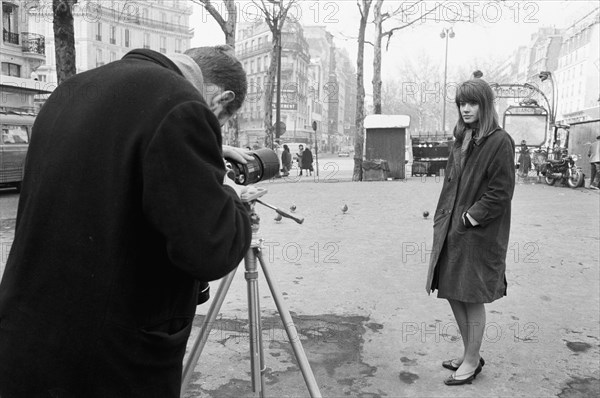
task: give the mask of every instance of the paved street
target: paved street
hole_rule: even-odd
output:
[[[519,183],[514,194],[511,238],[507,261],[508,296],[487,306],[487,326],[482,351],[487,364],[472,385],[448,388],[442,381],[450,372],[440,366],[442,361],[459,355],[462,346],[448,303],[426,293],[424,289],[432,237],[432,217],[423,218],[423,211],[434,212],[442,182],[433,177],[381,182],[349,183],[352,159],[329,157],[321,165],[320,178],[283,179],[257,184],[270,192],[261,200],[284,209],[295,203],[297,214],[306,218],[301,226],[288,219],[276,223],[273,210],[257,206],[261,221],[260,235],[265,241],[263,257],[278,282],[284,300],[291,312],[323,397],[554,397],[582,397],[600,394],[600,357],[599,324],[600,302],[599,245],[600,195],[595,191]],[[246,288],[243,269],[239,269],[196,369],[187,397],[251,397]],[[268,397],[302,397],[309,396],[267,286],[261,274],[260,289]],[[0,192],[1,238],[4,247],[11,243],[17,195]],[[208,309],[208,303],[198,308],[197,327]],[[345,203],[349,209],[345,215],[341,210]],[[211,283],[213,296],[218,284]],[[190,344],[198,333],[196,326]]]

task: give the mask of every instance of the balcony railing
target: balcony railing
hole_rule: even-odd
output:
[[[45,55],[45,37],[42,35],[26,32],[22,32],[22,48],[23,52],[37,54],[41,55]]]
[[[19,43],[19,35],[18,33],[10,32],[4,29],[3,30],[3,41],[9,43],[18,45]]]

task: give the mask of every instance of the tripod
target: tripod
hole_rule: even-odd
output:
[[[243,195],[242,200],[250,214],[252,229],[252,242],[250,248],[244,258],[245,268],[245,278],[247,282],[251,368],[252,388],[257,396],[264,397],[264,374],[266,370],[264,359],[258,288],[258,274],[257,259],[260,264],[266,279],[300,368],[311,397],[322,397],[311,369],[289,311],[284,303],[278,287],[263,259],[261,249],[262,239],[256,237],[259,227],[260,219],[254,211],[255,203],[260,203],[274,210],[282,216],[292,219],[301,224],[304,220],[295,217],[257,199],[266,194],[267,190],[263,188],[253,188],[253,190]],[[193,345],[184,367],[182,380],[181,397],[183,397],[191,378],[195,366],[205,345],[212,327],[235,275],[236,268],[222,280],[198,336]]]

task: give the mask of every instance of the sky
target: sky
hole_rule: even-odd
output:
[[[565,29],[578,17],[598,6],[598,1],[569,0],[517,1],[406,1],[384,0],[383,12],[401,7],[409,16],[398,22],[390,21],[384,26],[384,30],[394,26],[405,25],[407,21],[426,15],[427,21],[423,20],[397,32],[390,42],[388,51],[383,54],[383,78],[397,75],[402,64],[406,62],[416,63],[424,57],[443,67],[446,41],[440,37],[442,29],[451,27],[456,35],[448,41],[448,68],[449,72],[467,64],[472,65],[494,61],[502,62],[519,46],[528,44],[532,34],[541,27],[552,26]],[[357,52],[357,40],[360,15],[355,0],[300,0],[292,15],[305,25],[324,25],[334,35],[336,46],[346,48],[352,58]],[[218,44],[224,41],[221,30],[207,12],[196,6],[189,24],[196,30],[191,46]],[[250,1],[240,0],[239,20],[253,20],[255,8]],[[365,45],[365,66],[366,76],[371,76],[372,46]],[[367,33],[367,40],[372,42],[373,32],[372,27]],[[221,1],[212,1],[216,4]]]

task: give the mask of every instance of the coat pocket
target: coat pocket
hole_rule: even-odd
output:
[[[152,326],[140,329],[140,332],[145,342],[158,347],[164,347],[166,348],[179,346],[186,343],[190,333],[192,324],[192,319],[185,317],[179,317],[177,318],[173,318]]]

